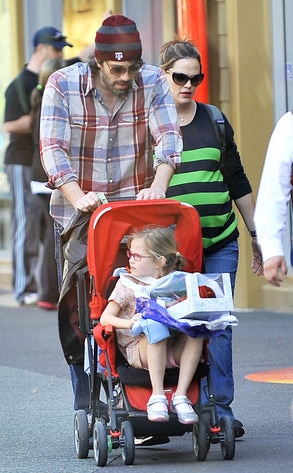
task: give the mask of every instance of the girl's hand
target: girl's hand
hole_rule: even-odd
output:
[[[142,315],[140,313],[136,313],[136,315],[135,313],[131,319],[129,319],[130,325],[129,329],[130,328],[132,328],[132,327],[136,321],[142,318]]]

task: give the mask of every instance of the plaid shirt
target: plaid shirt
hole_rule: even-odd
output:
[[[100,91],[95,89],[89,65],[84,63],[78,63],[53,73],[47,84],[43,95],[40,134],[41,157],[43,165],[49,177],[49,186],[54,189],[51,200],[51,214],[56,221],[65,227],[74,212],[74,208],[57,188],[71,181],[76,181],[84,192],[93,191],[104,192],[109,200],[120,198],[134,198],[142,188],[150,187],[154,176],[154,168],[163,163],[169,163],[175,170],[179,163],[182,149],[182,141],[177,121],[176,109],[165,77],[158,67],[146,65],[138,72],[127,97],[117,97],[114,111],[111,115],[105,105]]]

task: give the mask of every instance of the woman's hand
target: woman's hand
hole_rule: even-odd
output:
[[[264,271],[263,266],[262,254],[256,238],[252,238],[252,246],[253,254],[252,263],[252,267],[253,273],[254,273],[259,276],[262,275]]]

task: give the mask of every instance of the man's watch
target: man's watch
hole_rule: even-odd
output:
[[[252,238],[256,238],[257,236],[256,230],[250,230],[249,233]]]

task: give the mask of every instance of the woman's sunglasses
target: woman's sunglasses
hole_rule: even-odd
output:
[[[204,78],[204,74],[202,73],[201,73],[194,75],[189,76],[183,73],[176,72],[172,72],[168,70],[165,72],[172,74],[172,79],[174,83],[178,85],[183,86],[190,80],[192,86],[196,86],[200,84]]]

